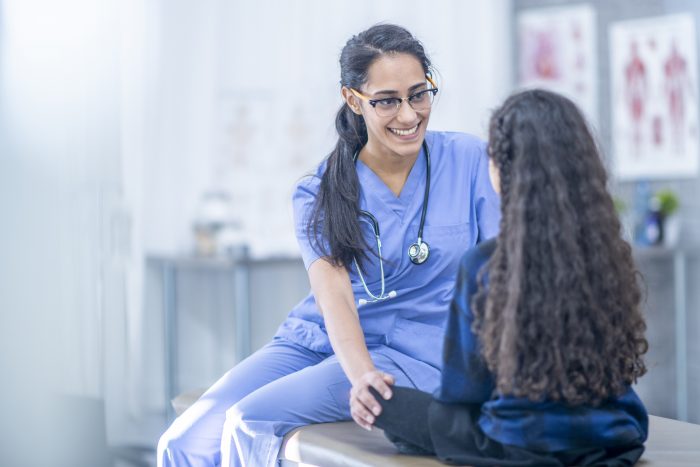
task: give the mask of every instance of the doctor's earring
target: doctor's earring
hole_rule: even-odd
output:
[[[361,107],[359,105],[358,101],[356,97],[349,88],[344,86],[341,91],[342,97],[344,101],[347,106],[354,114],[358,115],[362,115]]]

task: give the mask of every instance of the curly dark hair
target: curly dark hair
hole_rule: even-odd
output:
[[[528,90],[511,96],[493,115],[490,122],[489,155],[500,175],[502,217],[495,252],[480,277],[488,273],[488,285],[484,281],[471,301],[475,316],[474,329],[480,340],[485,361],[495,376],[497,390],[501,393],[530,399],[560,401],[572,405],[587,404],[598,405],[607,399],[621,394],[646,371],[642,356],[649,346],[644,336],[646,326],[640,308],[641,294],[630,246],[621,237],[621,228],[611,197],[606,188],[607,178],[597,145],[580,111],[570,100],[554,93],[542,90]]]

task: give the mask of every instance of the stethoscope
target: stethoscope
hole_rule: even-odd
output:
[[[417,238],[417,241],[410,245],[407,252],[410,260],[413,264],[421,265],[427,261],[430,253],[430,247],[422,238],[426,215],[430,189],[430,175],[431,171],[430,160],[430,156],[427,144],[424,139],[422,146],[425,154],[426,162],[426,180],[423,203]],[[356,258],[352,258],[364,289],[370,300],[366,299],[358,299],[358,306],[385,300],[396,297],[397,292],[393,290],[385,294],[385,277],[381,249],[381,241],[378,221],[370,212],[363,210],[359,212],[370,220],[372,225],[377,244],[381,279],[381,290],[378,296],[372,293],[369,289],[358,264]],[[359,154],[359,149],[352,158],[356,164]]]

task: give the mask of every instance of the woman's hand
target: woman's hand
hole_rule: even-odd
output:
[[[369,387],[373,388],[387,400],[391,398],[392,394],[390,386],[394,384],[394,378],[390,375],[375,369],[364,373],[361,377],[354,382],[350,394],[350,404],[351,414],[355,422],[367,430],[370,430],[376,418],[381,412],[381,406],[370,392]]]
[[[352,384],[350,395],[350,408],[353,419],[365,429],[370,430],[375,418],[381,411],[381,407],[369,390],[370,386],[386,399],[391,398],[392,392],[389,386],[394,384],[394,378],[376,369],[366,346],[364,333],[360,324],[351,282],[346,268],[333,265],[329,260],[321,259],[312,263],[308,270],[311,287],[318,307],[323,316],[330,341],[343,370]]]

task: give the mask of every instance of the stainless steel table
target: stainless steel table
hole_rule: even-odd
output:
[[[667,259],[673,261],[673,270],[675,338],[676,390],[676,420],[688,421],[688,371],[687,314],[687,263],[688,257],[697,254],[696,250],[689,250],[682,248],[669,248],[661,246],[657,247],[634,247],[634,260],[661,259]]]
[[[200,270],[230,272],[233,278],[234,309],[236,328],[236,352],[239,359],[247,357],[251,352],[250,333],[251,334],[249,269],[250,259],[244,255],[237,257],[223,257],[169,256],[152,255],[147,257],[147,265],[158,268],[161,276],[163,297],[164,349],[165,399],[167,417],[170,422],[176,417],[170,401],[178,394],[181,388],[177,387],[176,377],[178,368],[176,340],[177,332],[177,276],[184,271]]]

